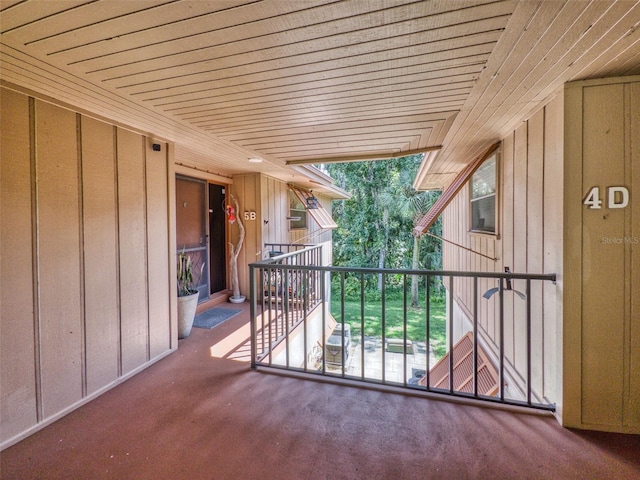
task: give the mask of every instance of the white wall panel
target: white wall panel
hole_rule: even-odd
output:
[[[79,400],[83,397],[83,352],[84,346],[82,284],[81,269],[80,206],[78,145],[75,113],[47,103],[36,101],[35,117],[36,125],[36,150],[38,249],[38,278],[40,329],[40,352],[42,383],[42,407],[45,419]]]
[[[119,371],[120,345],[119,312],[117,210],[116,183],[115,129],[111,125],[84,117],[81,122],[83,214],[85,300],[86,373],[87,393],[92,393],[117,379]]]
[[[53,104],[2,88],[1,165],[1,258],[2,262],[0,380],[0,448],[7,447],[113,386],[149,363],[151,350],[154,360],[171,351],[171,336],[175,334],[175,313],[170,304],[175,283],[170,263],[169,198],[167,144],[158,158],[142,135],[114,127]],[[148,311],[151,300],[152,319]]]
[[[118,212],[119,223],[120,277],[122,373],[125,374],[139,367],[149,359],[148,333],[149,327],[147,280],[146,215],[146,193],[144,147],[143,138],[139,135],[119,128],[117,132]]]
[[[0,425],[0,442],[12,438],[38,421],[38,412],[36,403],[37,379],[35,318],[32,277],[33,267],[32,254],[33,250],[31,178],[29,131],[30,127],[29,99],[25,96],[1,89],[1,120],[2,146],[0,150],[0,178],[1,182],[0,197],[0,230],[2,240],[0,244],[0,281],[2,285],[0,301]]]
[[[168,190],[168,178],[167,174],[168,150],[167,145],[163,143],[160,151],[154,151],[150,140],[145,141],[147,208],[148,270],[149,345],[151,360],[166,351],[170,342],[170,307],[169,303],[171,295],[169,273],[169,259],[174,257],[169,255],[169,217],[167,200]]]

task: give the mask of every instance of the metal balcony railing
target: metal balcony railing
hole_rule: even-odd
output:
[[[537,379],[544,369],[543,341],[532,336],[532,285],[541,282],[555,282],[555,274],[534,274],[381,269],[321,266],[321,247],[307,246],[250,265],[251,347],[252,368],[266,367],[410,389],[416,391],[430,392],[554,411],[554,402],[547,398]],[[464,322],[453,306],[458,301],[457,290],[464,290],[471,301],[470,321]],[[419,304],[412,306],[410,288],[411,279],[420,281]],[[441,303],[433,299],[433,290],[440,290],[445,301]],[[509,316],[504,312],[507,299],[510,303]],[[379,279],[382,290],[373,293]],[[505,334],[505,324],[510,326],[510,335]],[[523,317],[514,320],[520,310]],[[519,291],[511,287],[516,281]],[[489,329],[488,316],[493,322]]]

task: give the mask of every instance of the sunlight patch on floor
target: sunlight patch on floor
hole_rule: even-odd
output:
[[[210,347],[210,356],[214,358],[221,358],[247,362],[250,362],[250,331],[249,324],[245,324],[220,341]]]

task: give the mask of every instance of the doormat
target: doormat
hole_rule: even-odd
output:
[[[231,318],[243,310],[216,307],[218,308],[212,308],[197,315],[195,317],[193,325],[194,327],[210,329],[218,325]]]

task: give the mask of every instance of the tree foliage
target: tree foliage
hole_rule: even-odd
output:
[[[334,203],[333,215],[339,226],[333,235],[334,265],[346,266],[409,269],[414,266],[414,248],[418,248],[416,257],[418,268],[436,270],[441,268],[441,240],[425,235],[416,243],[412,234],[415,221],[423,216],[439,196],[439,192],[419,192],[413,189],[412,184],[421,161],[420,154],[387,161],[360,162],[327,165],[326,169],[338,185],[351,193],[352,199]],[[440,236],[441,225],[439,220],[430,230]]]

